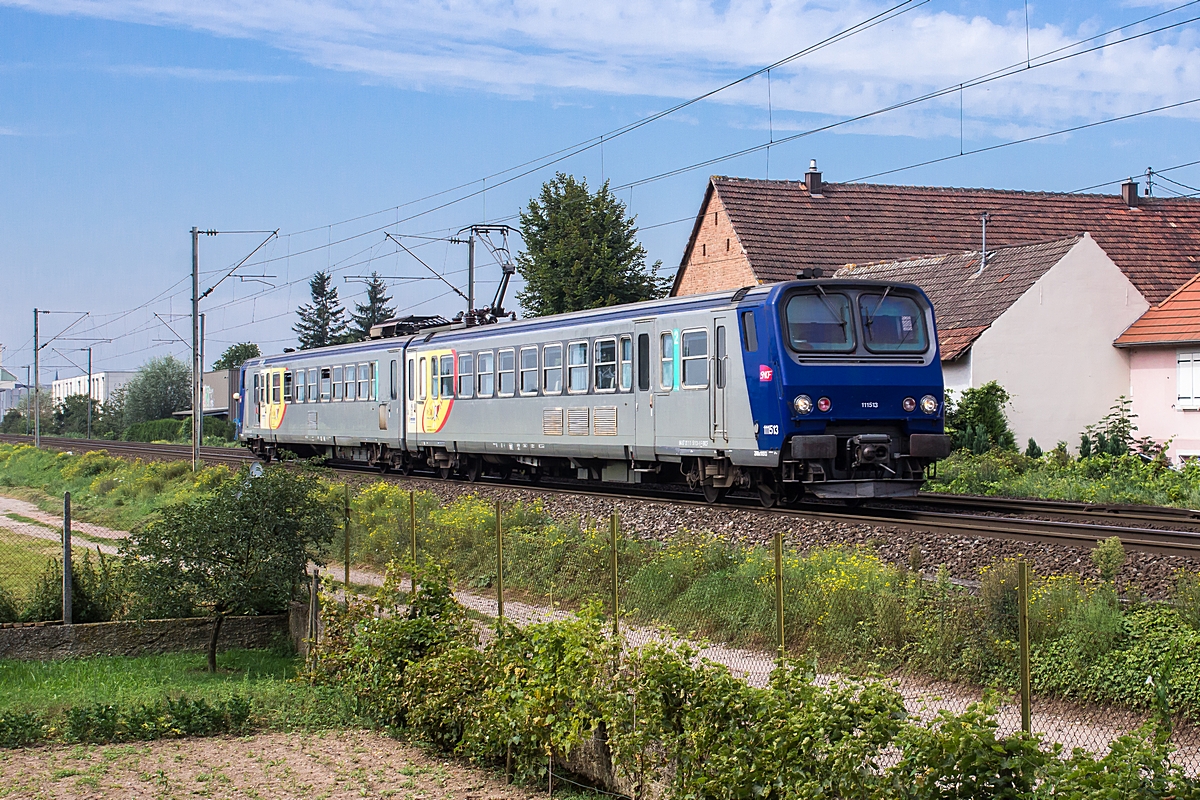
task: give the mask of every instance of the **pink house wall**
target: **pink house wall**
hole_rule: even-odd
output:
[[[1172,445],[1168,453],[1175,460],[1181,455],[1200,455],[1200,410],[1182,410],[1177,408],[1177,373],[1176,348],[1139,348],[1130,348],[1130,375],[1132,410],[1137,414],[1138,436],[1148,436],[1160,442],[1173,437]]]

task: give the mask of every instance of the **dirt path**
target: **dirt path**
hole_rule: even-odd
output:
[[[35,504],[15,498],[0,495],[0,527],[8,531],[33,538],[62,542],[62,517],[41,511]],[[72,520],[72,531],[74,536],[73,545],[99,549],[107,555],[116,554],[118,548],[116,543],[128,536],[127,532],[116,530],[93,524]],[[10,514],[35,521],[31,522],[11,518]]]
[[[0,798],[165,798],[188,797],[332,800],[367,797],[412,800],[531,800],[537,793],[505,784],[503,777],[447,759],[435,757],[372,731],[269,734],[240,738],[189,739],[109,746],[58,746],[0,752]]]

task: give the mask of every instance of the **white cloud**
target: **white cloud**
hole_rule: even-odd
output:
[[[295,77],[284,75],[267,75],[243,72],[236,70],[194,68],[173,66],[132,65],[114,65],[103,67],[103,71],[116,75],[125,75],[137,77],[168,78],[208,82],[280,83],[292,81]]]
[[[315,65],[417,89],[464,87],[521,96],[574,90],[680,98],[693,95],[876,14],[885,7],[861,1],[827,6],[787,0],[731,0],[720,12],[704,0],[612,0],[602,3],[561,0],[403,0],[389,4],[367,0],[255,0],[210,0],[202,4],[181,0],[0,0],[7,4],[49,14],[76,15],[201,30],[224,36],[251,38],[298,55]],[[926,6],[793,63],[772,75],[772,103],[777,110],[838,117],[853,115],[1023,61],[1027,45],[1023,15],[1002,22],[935,11]],[[974,120],[995,120],[1007,126],[1046,125],[1124,113],[1189,98],[1200,84],[1200,42],[1191,27],[1131,42],[967,91],[962,99],[965,115]],[[1102,29],[1093,18],[1073,33],[1047,24],[1029,31],[1028,46],[1035,57]],[[939,130],[957,126],[958,96],[928,104],[900,128],[923,116]],[[719,102],[765,107],[766,84],[760,79],[721,94]],[[176,69],[177,76],[209,80],[278,80],[275,76],[244,76],[233,71]],[[1140,14],[1125,10],[1123,20]]]

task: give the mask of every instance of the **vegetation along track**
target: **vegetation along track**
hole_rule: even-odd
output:
[[[830,503],[803,503],[796,507],[759,510],[763,513],[787,515],[834,522],[876,524],[959,536],[1004,538],[1058,545],[1090,546],[1100,539],[1117,536],[1127,548],[1200,560],[1200,511],[1164,507],[1106,506],[1061,501],[924,494],[911,500],[892,500],[850,508]],[[537,491],[585,495],[613,495],[666,504],[706,506],[706,502],[691,493],[652,486],[592,484],[584,486],[544,481],[537,486]],[[105,449],[115,454],[160,460],[187,460],[192,452],[187,445],[150,444],[52,437],[42,437],[43,446],[53,449],[79,451]],[[235,466],[256,460],[247,450],[205,447],[200,455],[207,464],[220,463]],[[755,498],[730,495],[725,504],[752,509],[759,504]],[[26,436],[0,435],[0,442],[27,443],[32,439]],[[514,487],[531,488],[527,482],[511,481]]]

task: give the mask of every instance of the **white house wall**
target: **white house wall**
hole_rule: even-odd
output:
[[[964,390],[971,387],[972,368],[971,361],[971,349],[952,362],[942,362],[944,389],[952,391],[956,397]]]
[[[1090,236],[1085,236],[982,334],[971,347],[971,384],[976,387],[995,379],[1013,396],[1007,417],[1022,450],[1030,436],[1045,450],[1062,440],[1076,450],[1082,429],[1102,418],[1119,396],[1131,394],[1128,354],[1112,346],[1112,342],[1150,306],[1145,299]]]

